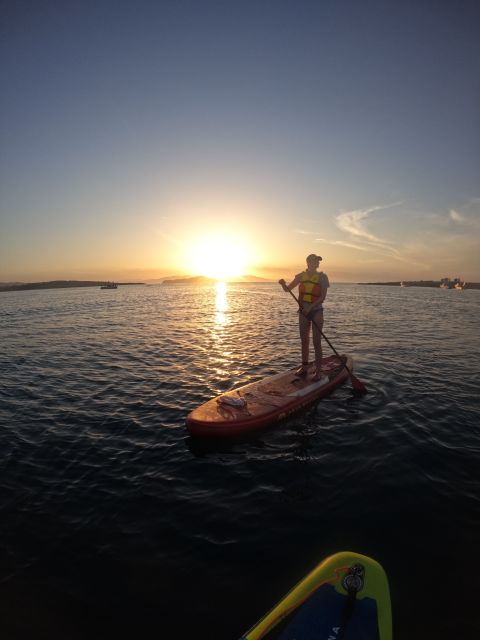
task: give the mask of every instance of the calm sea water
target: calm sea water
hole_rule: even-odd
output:
[[[325,332],[339,351],[353,354],[356,373],[371,393],[354,399],[349,383],[309,410],[246,441],[209,445],[189,438],[183,422],[189,409],[221,392],[299,363],[295,302],[275,284],[220,286],[131,286],[112,291],[86,289],[0,293],[0,497],[0,635],[4,638],[92,639],[125,637],[236,639],[323,557],[340,550],[353,550],[375,557],[385,568],[390,580],[396,640],[480,638],[479,590],[480,552],[479,291],[333,285],[328,293]]]

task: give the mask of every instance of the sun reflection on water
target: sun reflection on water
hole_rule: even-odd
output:
[[[217,325],[224,325],[226,322],[226,317],[225,313],[228,309],[227,291],[227,287],[226,283],[222,281],[217,281],[215,289],[215,304],[216,312],[215,321]]]
[[[213,389],[215,393],[220,393],[228,382],[230,374],[230,366],[232,354],[227,335],[227,328],[229,324],[229,316],[228,314],[229,306],[227,294],[227,284],[223,281],[218,281],[213,289],[215,314],[211,333],[213,341],[209,354],[209,369],[216,379],[219,386]]]

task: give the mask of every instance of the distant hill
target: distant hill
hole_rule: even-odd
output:
[[[248,275],[244,276],[240,276],[237,278],[235,278],[235,282],[260,282],[258,283],[265,282],[273,282],[274,280],[264,278],[253,275]]]
[[[174,277],[167,278],[161,283],[165,285],[178,284],[205,284],[214,283],[216,280],[203,276],[192,276],[188,277],[182,277],[184,278]]]
[[[212,284],[218,281],[216,279],[203,276],[188,276],[186,277],[168,277],[163,280],[163,285],[176,284]],[[250,283],[248,282],[265,283],[270,282],[269,280],[252,275],[246,275],[226,280],[227,282],[232,284],[239,283]]]

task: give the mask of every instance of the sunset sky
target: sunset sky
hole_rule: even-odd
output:
[[[303,268],[305,256],[313,251],[325,257],[321,267],[337,282],[454,277],[480,282],[480,3],[470,2],[320,0],[314,1],[104,0],[23,2],[10,0],[0,3],[1,136],[0,183],[0,280],[97,279],[143,279],[205,272],[205,265],[230,263],[231,269],[266,277],[291,277]]]

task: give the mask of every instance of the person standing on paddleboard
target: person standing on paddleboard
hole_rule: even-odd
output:
[[[318,271],[319,264],[323,257],[311,253],[306,259],[307,269],[295,276],[293,281],[287,285],[284,279],[279,280],[279,283],[287,293],[299,285],[299,301],[301,308],[299,312],[299,325],[301,342],[302,364],[296,372],[297,376],[304,376],[308,373],[310,330],[313,319],[313,339],[316,369],[313,378],[317,382],[322,376],[322,355],[321,332],[323,328],[323,302],[326,298],[329,281],[327,274]]]

